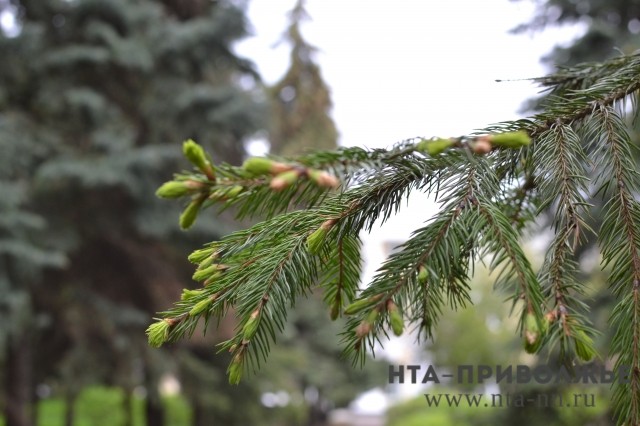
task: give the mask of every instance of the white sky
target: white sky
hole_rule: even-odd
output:
[[[325,79],[331,88],[334,105],[333,115],[341,136],[340,144],[380,147],[414,136],[458,136],[499,121],[517,118],[516,111],[523,101],[535,95],[537,88],[527,81],[495,83],[495,79],[514,79],[540,76],[546,72],[538,61],[556,42],[570,40],[576,29],[554,30],[532,36],[506,34],[509,29],[527,20],[534,9],[528,1],[512,3],[507,0],[397,0],[393,2],[377,0],[307,0],[307,9],[313,20],[304,24],[303,31],[308,41],[319,48],[318,59]],[[238,51],[255,61],[267,82],[275,82],[284,72],[288,64],[288,46],[284,45],[274,48],[286,26],[286,12],[294,6],[295,0],[250,1],[249,15],[256,36],[239,46]]]

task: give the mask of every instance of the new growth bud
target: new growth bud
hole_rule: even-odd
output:
[[[363,320],[356,328],[355,332],[357,337],[362,338],[369,334],[372,329],[372,324],[367,321],[368,320]]]
[[[203,281],[205,286],[212,283],[215,279],[219,277],[223,272],[230,268],[228,265],[220,264],[208,264],[204,262],[199,266],[194,273],[192,277],[193,280],[198,282]]]
[[[242,376],[242,356],[239,352],[233,359],[228,368],[227,372],[229,379],[229,383],[235,385],[239,384]]]
[[[379,308],[374,308],[367,316],[367,318],[362,321],[357,327],[355,331],[357,337],[362,338],[371,332],[376,321],[378,317],[379,312]]]
[[[377,308],[371,311],[367,317],[366,321],[373,325],[377,319],[379,314],[379,309]]]
[[[202,197],[198,197],[190,202],[190,203],[185,209],[180,216],[179,221],[181,229],[187,229],[191,227],[195,221],[204,200]]]
[[[173,181],[169,181],[160,186],[156,192],[156,196],[163,198],[177,198],[194,193],[206,186],[201,182],[190,180],[177,181]]]
[[[551,311],[546,313],[543,317],[542,326],[542,333],[543,335],[547,334],[548,331],[551,325],[552,324],[556,321],[557,317],[555,311]]]
[[[398,336],[402,335],[404,327],[404,321],[402,316],[397,306],[393,301],[389,300],[387,304],[387,310],[389,314],[389,318],[392,329],[395,335]]]
[[[419,283],[423,285],[427,283],[428,279],[428,272],[424,265],[420,265],[417,278]]]
[[[212,167],[203,148],[193,140],[189,139],[183,143],[183,153],[185,157],[203,173],[211,180],[215,180],[215,175]]]
[[[243,328],[243,340],[247,341],[252,339],[257,331],[259,323],[260,309],[258,308],[252,312],[248,320],[245,324]]]
[[[541,344],[542,340],[541,331],[539,327],[538,322],[534,313],[529,311],[525,316],[524,321],[524,346],[527,353],[535,353],[539,348]]]
[[[202,270],[211,266],[212,266],[215,259],[214,256],[209,256],[201,261],[198,266],[197,270]]]
[[[242,168],[249,173],[256,176],[260,175],[269,174],[271,170],[271,167],[274,162],[269,159],[261,157],[252,157],[244,161]]]
[[[271,180],[270,184],[270,188],[276,191],[280,191],[285,189],[298,181],[300,174],[299,170],[291,170],[279,174]]]
[[[324,222],[319,228],[307,237],[307,245],[308,251],[312,254],[318,254],[323,244],[330,229],[335,225],[336,221],[335,219],[329,219]]]
[[[167,318],[163,320],[159,321],[152,324],[147,328],[146,333],[148,336],[148,340],[149,344],[153,347],[159,347],[168,340],[171,323]]]
[[[199,296],[203,293],[203,290],[195,290],[183,289],[183,291],[181,295],[181,299],[182,301],[186,301],[190,300]]]
[[[481,136],[476,139],[471,145],[471,149],[475,154],[480,155],[484,155],[489,153],[493,149],[493,145],[491,143],[489,136]]]
[[[531,143],[531,138],[526,132],[522,131],[518,131],[514,132],[509,132],[490,135],[489,139],[492,145],[507,148],[515,149],[530,145]]]
[[[242,167],[245,171],[254,176],[258,176],[270,174],[274,175],[289,171],[293,169],[293,166],[278,162],[262,157],[251,157],[244,162]]]
[[[210,297],[207,298],[195,304],[189,312],[189,316],[195,316],[200,314],[204,312],[209,309],[213,301]]]
[[[590,361],[596,354],[593,344],[593,340],[582,330],[578,330],[575,335],[575,340],[574,338],[576,355],[584,361]]]
[[[345,315],[353,315],[358,313],[371,306],[377,302],[382,298],[381,294],[364,299],[361,299],[354,302],[348,306],[346,308],[344,311]]]
[[[239,195],[244,189],[244,187],[239,185],[235,185],[226,190],[225,194],[224,195],[225,199],[232,199]]]
[[[340,181],[334,176],[330,174],[325,171],[310,169],[308,173],[310,180],[320,187],[336,188],[340,185]]]
[[[214,282],[215,282],[217,278],[218,278],[222,275],[222,271],[224,270],[219,269],[218,270],[214,272],[203,282],[203,286],[206,287],[210,285]],[[219,264],[218,267],[220,266]]]
[[[416,145],[416,150],[423,153],[428,153],[431,157],[436,156],[440,154],[455,144],[455,140],[449,139],[437,138],[439,139],[424,140],[420,142]]]
[[[218,271],[218,265],[212,265],[205,268],[196,270],[192,277],[193,280],[198,281],[202,281],[206,279],[214,273]]]
[[[214,191],[209,195],[208,199],[214,202],[219,201],[224,201],[229,200],[234,198],[244,190],[244,186],[236,185],[229,188],[224,188],[218,189]]]
[[[209,257],[215,258],[218,254],[215,254],[215,247],[208,247],[202,249],[196,250],[189,255],[188,260],[192,263],[200,263]]]

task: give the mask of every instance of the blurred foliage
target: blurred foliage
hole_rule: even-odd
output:
[[[332,106],[329,89],[322,77],[320,68],[314,59],[316,49],[305,40],[301,31],[302,24],[308,17],[303,0],[298,0],[289,15],[290,22],[283,40],[291,45],[290,64],[284,76],[274,85],[269,88],[270,118],[269,137],[273,153],[280,155],[297,155],[313,150],[327,150],[336,148],[338,133],[330,114]]]
[[[491,394],[485,394],[480,401],[480,406],[471,406],[463,396],[458,406],[445,404],[446,399],[444,395],[448,394],[452,397],[458,397],[460,389],[441,387],[437,386],[425,391],[433,396],[443,394],[438,408],[429,406],[423,395],[392,407],[387,413],[387,421],[386,426],[420,426],[424,425],[453,426],[481,426],[489,424],[533,426],[538,426],[542,424],[550,426],[566,426],[605,425],[609,424],[603,417],[609,397],[604,397],[594,389],[576,388],[566,389],[562,394],[563,401],[573,400],[573,393],[596,393],[595,407],[567,407],[545,408],[543,404],[546,400],[544,396],[539,398],[537,393],[521,393],[522,397],[541,402],[541,407],[536,407],[532,404],[528,404],[524,407],[517,407],[510,410],[505,406],[500,406],[496,398],[496,406],[491,406],[493,400]],[[506,404],[506,396],[503,392],[503,404]],[[520,394],[512,394],[513,401]],[[478,395],[472,393],[470,397]],[[483,406],[486,402],[490,406]],[[548,401],[554,400],[550,397]]]
[[[516,395],[521,394],[527,399],[540,400],[561,393],[565,400],[571,400],[574,394],[595,394],[595,407],[538,407],[528,403],[523,407],[469,407],[463,399],[459,407],[450,407],[443,401],[439,407],[429,406],[424,395],[392,406],[387,412],[387,426],[406,425],[455,425],[516,424],[523,426],[537,426],[541,424],[552,426],[612,425],[610,409],[611,390],[608,384],[591,385],[519,384],[503,384],[495,388],[495,374],[482,385],[469,383],[455,384],[445,378],[441,384],[434,384],[421,392],[433,395],[442,394],[483,393],[490,403],[492,393]],[[492,287],[493,278],[482,264],[477,264],[471,288],[471,298],[473,305],[457,310],[446,308],[434,332],[434,338],[428,341],[426,347],[428,363],[434,365],[438,374],[448,369],[457,374],[457,367],[461,365],[511,366],[527,365],[532,368],[539,364],[557,366],[554,360],[558,359],[557,346],[536,356],[528,354],[523,350],[522,337],[514,336],[513,331],[518,320],[510,315],[509,307],[503,302],[506,296]],[[589,314],[599,330],[607,329],[612,299],[606,285],[606,277],[594,261],[585,261],[582,273],[587,281],[587,297],[601,300]],[[610,343],[611,334],[597,341],[599,354],[606,354]],[[527,254],[535,261],[536,253],[529,249]]]
[[[523,352],[522,347],[522,342],[515,338],[513,332],[517,325],[517,318],[510,317],[509,307],[503,302],[507,295],[492,288],[492,281],[486,268],[478,265],[474,277],[471,294],[473,304],[465,309],[453,310],[447,307],[436,329],[434,339],[429,342],[428,350],[433,359],[433,364],[443,367],[452,367],[460,365],[505,365],[514,363]]]
[[[95,386],[84,389],[79,395],[75,403],[76,416],[74,420],[74,426],[125,426],[125,396],[121,389]],[[37,426],[64,426],[65,401],[56,397],[42,400],[38,403]],[[182,426],[190,424],[191,410],[188,401],[182,396],[163,397],[163,403],[166,408],[167,417],[166,426]],[[145,425],[144,410],[144,398],[134,397],[132,401],[134,414],[131,426],[141,426]],[[0,416],[0,425],[4,426],[3,420]]]
[[[462,403],[457,407],[442,406],[437,408],[429,407],[425,400],[425,396],[420,396],[397,405],[388,410],[386,426],[420,426],[427,425],[450,426],[479,426],[489,424],[494,424],[495,418],[491,409],[484,409],[476,407],[469,407]],[[444,393],[456,393],[456,389],[448,389],[443,387],[433,392]]]
[[[0,69],[0,320],[8,326],[0,328],[0,378],[5,382],[0,395],[13,426],[29,426],[29,405],[36,402],[35,386],[43,383],[51,387],[56,399],[39,402],[40,420],[56,417],[80,425],[88,415],[110,424],[119,424],[122,408],[110,409],[128,399],[133,399],[132,424],[212,424],[293,425],[322,421],[333,404],[346,405],[372,376],[363,371],[340,375],[345,366],[335,350],[335,337],[318,317],[299,320],[306,333],[283,336],[279,359],[259,381],[230,387],[223,376],[227,358],[213,356],[210,343],[201,338],[160,351],[146,347],[144,331],[154,312],[165,309],[191,279],[192,267],[186,262],[185,249],[219,237],[238,226],[229,215],[203,215],[191,233],[180,232],[175,224],[181,205],[159,201],[153,193],[174,171],[190,167],[180,154],[179,144],[186,138],[196,139],[219,161],[238,165],[245,157],[244,142],[258,134],[270,134],[275,152],[286,143],[291,149],[335,147],[337,134],[329,114],[329,92],[312,57],[313,48],[300,36],[301,3],[294,9],[286,37],[292,46],[292,65],[279,86],[295,86],[295,115],[269,96],[281,89],[264,87],[251,61],[234,54],[234,43],[248,35],[244,1],[162,0],[66,1],[0,0],[0,9],[16,17],[16,26],[0,31],[0,57],[8,58]],[[178,376],[189,408],[173,410],[157,393],[158,381],[167,373]],[[289,392],[292,403],[284,407],[265,408],[259,401],[263,392]],[[219,341],[231,332],[236,323],[230,318],[207,340]],[[136,387],[146,387],[148,395],[144,402],[133,397]],[[313,387],[321,396],[313,401],[303,398]],[[172,417],[188,410],[191,419]],[[100,390],[95,384],[119,387]]]
[[[264,106],[257,100],[260,79],[251,63],[233,53],[233,44],[247,34],[242,2],[164,1],[22,1],[0,2],[2,8],[16,17],[17,25],[0,35],[0,56],[6,59],[0,70],[0,320],[8,325],[0,330],[0,359],[3,363],[4,397],[9,424],[29,425],[27,405],[34,399],[34,385],[47,382],[55,392],[73,401],[87,385],[102,383],[121,387],[128,394],[139,384],[148,388],[145,411],[149,424],[160,425],[165,419],[156,389],[160,376],[186,369],[172,351],[149,351],[143,332],[153,313],[161,309],[191,280],[184,247],[227,232],[235,226],[227,217],[205,216],[193,234],[181,234],[175,227],[178,205],[161,204],[153,194],[158,185],[172,176],[170,171],[187,167],[177,148],[185,138],[197,138],[220,160],[238,164],[244,157],[244,141],[265,125]],[[226,406],[227,415],[253,421]],[[73,405],[66,404],[67,418],[74,418]],[[226,391],[213,387],[211,393]]]
[[[616,56],[621,52],[628,54],[636,50],[640,43],[640,4],[634,1],[618,0],[532,0],[537,6],[533,17],[529,22],[518,25],[513,31],[518,32],[543,30],[548,27],[569,24],[579,24],[585,28],[585,32],[567,47],[557,47],[545,58],[546,62],[552,65],[566,66],[582,62],[599,61]]]

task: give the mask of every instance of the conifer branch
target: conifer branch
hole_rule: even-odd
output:
[[[326,262],[323,262],[321,278],[318,284],[324,291],[324,301],[330,308],[330,316],[333,321],[341,315],[344,305],[351,303],[354,299],[360,281],[361,269],[361,256],[360,252],[361,242],[359,238],[355,237],[343,236],[337,241],[337,246],[328,257]]]
[[[598,191],[611,197],[605,207],[605,214],[599,236],[603,259],[603,268],[611,267],[608,280],[610,286],[619,299],[611,317],[616,330],[612,343],[612,353],[620,355],[615,363],[617,367],[625,366],[630,368],[629,384],[615,383],[613,400],[620,423],[640,424],[640,332],[640,205],[633,195],[639,193],[640,183],[640,175],[636,169],[631,153],[632,145],[624,123],[617,113],[610,107],[603,106],[596,110],[592,129],[594,153],[599,160],[596,165],[598,172],[597,181],[600,185]]]
[[[443,210],[448,213],[438,215],[429,225],[414,232],[411,238],[389,257],[371,283],[362,293],[354,304],[375,300],[367,308],[361,310],[349,320],[343,339],[345,347],[344,355],[352,358],[353,363],[363,363],[365,353],[363,346],[372,347],[380,334],[385,334],[383,327],[385,321],[379,320],[387,312],[386,307],[389,302],[399,306],[413,320],[417,320],[430,327],[423,330],[428,336],[432,334],[431,326],[436,324],[441,308],[439,303],[447,294],[452,306],[464,305],[468,300],[467,267],[471,250],[470,246],[459,248],[461,234],[468,234],[468,221],[462,221],[460,216],[471,207],[474,201],[474,191],[478,174],[472,169],[470,173],[463,175],[457,172],[457,179],[467,182]],[[432,280],[419,277],[421,267],[432,272],[434,284],[426,285]],[[414,294],[431,292],[435,295],[420,297],[420,306],[413,306]],[[423,303],[427,299],[436,303],[432,305]],[[371,321],[373,316],[379,321]],[[470,236],[461,241],[466,242]]]
[[[599,65],[582,65],[540,80],[554,92],[543,112],[527,119],[498,123],[469,136],[406,140],[387,150],[352,148],[312,153],[294,158],[251,158],[241,167],[213,165],[198,147],[190,144],[190,159],[197,170],[180,174],[159,189],[159,196],[191,199],[182,223],[192,222],[200,209],[214,205],[234,209],[238,217],[262,216],[265,220],[194,252],[189,259],[198,265],[193,279],[203,283],[201,290],[184,290],[181,300],[148,329],[150,343],[156,346],[192,333],[200,320],[222,319],[232,308],[239,320],[235,335],[220,347],[233,353],[228,372],[231,382],[239,381],[245,368],[259,366],[286,320],[288,309],[317,286],[324,288],[324,299],[334,319],[343,314],[349,318],[342,336],[346,355],[356,363],[365,362],[365,353],[391,331],[398,336],[405,331],[405,319],[418,325],[419,332],[431,338],[445,302],[454,308],[466,306],[474,260],[491,255],[490,269],[497,272],[497,286],[509,289],[513,306],[521,308],[519,325],[526,351],[537,352],[546,343],[560,342],[560,353],[569,364],[575,356],[584,360],[594,357],[593,330],[586,318],[587,307],[581,299],[585,286],[578,281],[577,249],[591,231],[587,219],[594,195],[605,198],[605,216],[598,233],[603,268],[610,269],[608,282],[618,300],[611,319],[617,329],[612,348],[619,366],[632,366],[630,384],[615,384],[614,401],[620,423],[640,424],[640,202],[640,180],[627,130],[615,107],[640,92],[640,55],[631,55]],[[361,267],[359,232],[368,231],[395,214],[412,191],[425,192],[439,202],[442,209],[389,256],[367,287],[358,289]],[[526,226],[545,213],[554,235],[540,271],[534,272],[519,242]]]
[[[496,283],[507,285],[513,278],[518,282],[519,290],[513,298],[514,303],[520,299],[524,301],[526,311],[533,313],[539,318],[541,318],[540,308],[542,303],[542,297],[540,293],[540,286],[529,262],[519,246],[518,236],[511,226],[508,218],[490,202],[481,199],[479,206],[479,210],[487,224],[489,231],[494,233],[494,239],[486,239],[488,252],[495,253],[491,262],[491,270],[495,269],[504,262],[508,261],[509,265],[503,268],[496,279]]]
[[[549,92],[554,95],[568,94],[573,91],[585,89],[589,87],[595,82],[615,72],[620,69],[629,65],[634,66],[636,59],[634,55],[616,57],[601,63],[583,63],[568,67],[561,67],[553,74],[548,76],[532,79],[544,87],[547,87]]]
[[[582,121],[601,107],[611,106],[636,92],[640,89],[640,81],[638,77],[640,73],[640,54],[635,54],[604,62],[603,67],[609,67],[609,72],[604,72],[600,75],[593,75],[587,86],[583,88],[561,91],[555,96],[551,96],[544,106],[544,112],[537,114],[530,118],[500,123],[487,127],[482,131],[489,132],[503,132],[519,130],[525,130],[535,139],[554,125],[571,125]],[[557,75],[556,73],[544,78],[551,82]],[[575,75],[573,80],[579,80],[581,76]]]
[[[534,175],[530,174],[523,177],[523,182],[514,192],[513,196],[508,198],[502,205],[505,211],[512,210],[508,216],[510,219],[512,224],[518,229],[520,229],[528,223],[532,221],[531,213],[527,213],[527,203],[532,202],[532,194],[536,188]]]
[[[578,136],[570,126],[561,124],[552,126],[550,130],[542,134],[538,141],[539,145],[535,157],[537,185],[541,199],[539,210],[542,211],[551,207],[555,212],[553,223],[555,235],[539,275],[545,290],[546,298],[550,301],[551,309],[547,319],[550,323],[558,319],[558,327],[551,327],[551,341],[560,341],[560,357],[570,365],[573,351],[570,343],[572,339],[580,356],[595,353],[595,348],[584,346],[580,339],[590,339],[593,332],[585,316],[586,307],[576,296],[583,294],[582,287],[576,282],[577,266],[572,257],[577,247],[584,239],[584,232],[592,232],[584,218],[590,205],[585,198],[588,194],[587,181],[585,167],[587,160]]]

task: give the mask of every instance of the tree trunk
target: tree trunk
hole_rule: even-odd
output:
[[[5,367],[5,392],[6,396],[4,413],[6,421],[6,426],[32,426],[31,412],[29,408],[31,400],[31,375],[32,371],[31,358],[31,348],[28,333],[9,338],[7,349],[7,355]]]
[[[164,426],[164,412],[161,401],[159,396],[154,398],[149,395],[146,401],[146,426]]]
[[[163,404],[158,389],[158,375],[153,371],[153,367],[149,365],[149,361],[147,358],[145,368],[145,385],[147,392],[147,397],[145,402],[146,424],[148,426],[164,426],[165,420]]]
[[[68,389],[65,393],[65,411],[64,426],[73,426],[74,419],[75,415],[75,405],[76,394],[75,390]],[[73,386],[75,385],[70,385]]]
[[[195,397],[192,404],[191,404],[193,412],[192,415],[192,426],[208,426],[206,423],[206,414],[203,406],[201,402]]]
[[[308,415],[307,426],[326,426],[328,418],[327,413],[323,406],[324,396],[322,389],[317,388],[317,396],[315,400],[311,401],[307,401]],[[306,386],[302,389],[306,389]]]
[[[124,422],[123,426],[133,426],[133,390],[128,386],[123,387],[124,395],[123,406],[123,410],[125,414]]]
[[[318,404],[314,403],[315,404],[310,404],[308,411],[308,416],[307,426],[327,426],[327,415]]]

